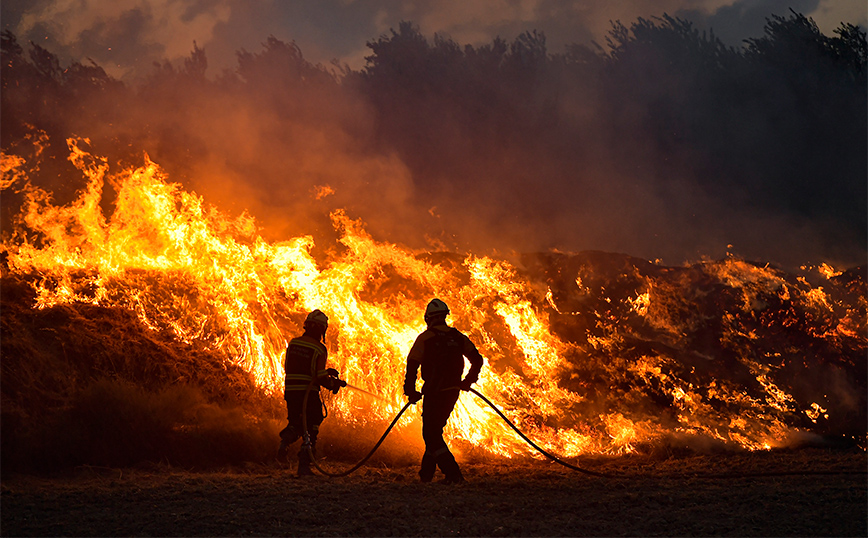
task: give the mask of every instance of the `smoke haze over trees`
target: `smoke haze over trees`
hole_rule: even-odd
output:
[[[683,19],[666,17],[614,25],[605,44],[597,49],[575,44],[560,54],[549,53],[542,30],[473,48],[436,35],[428,39],[410,22],[368,43],[371,53],[363,70],[311,64],[296,45],[268,37],[258,52],[237,51],[237,69],[210,76],[206,51],[195,45],[184,65],[159,64],[147,80],[134,87],[113,79],[96,63],[62,66],[52,52],[3,32],[2,54],[2,149],[7,153],[29,156],[40,131],[49,137],[39,177],[30,179],[52,190],[58,201],[68,200],[81,185],[78,172],[66,161],[68,136],[88,137],[94,153],[120,164],[139,165],[145,152],[170,175],[225,211],[252,213],[268,239],[279,240],[302,234],[329,235],[329,211],[343,207],[378,237],[416,247],[512,252],[549,249],[617,251],[674,264],[731,251],[746,258],[792,266],[803,263],[864,264],[868,239],[868,126],[865,30],[843,23],[831,37],[821,33],[811,19],[792,13],[768,19],[764,33],[735,50]],[[2,199],[3,228],[7,230],[21,199],[8,188]]]

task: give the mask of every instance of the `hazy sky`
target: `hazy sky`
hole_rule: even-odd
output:
[[[418,1],[372,0],[2,0],[2,28],[13,31],[21,43],[34,42],[59,55],[62,61],[91,59],[117,78],[132,79],[149,71],[155,61],[176,61],[190,54],[194,42],[207,53],[210,75],[235,66],[235,54],[240,48],[257,53],[268,36],[297,43],[308,61],[326,63],[336,59],[358,70],[369,52],[365,45],[405,20],[418,24],[423,34],[431,38],[437,32],[462,44],[483,45],[498,36],[510,41],[523,31],[540,30],[547,35],[550,52],[560,52],[567,43],[603,43],[611,21],[618,20],[628,25],[639,17],[648,18],[666,13],[693,21],[700,28],[710,28],[728,44],[739,44],[744,38],[761,36],[765,19],[773,14],[788,15],[790,8],[814,19],[828,36],[842,21],[866,26],[868,8],[864,0],[619,0],[430,0]]]

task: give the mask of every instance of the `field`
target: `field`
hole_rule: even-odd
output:
[[[254,465],[204,473],[154,465],[127,469],[83,467],[52,477],[28,475],[4,476],[2,486],[2,536],[19,536],[483,536],[867,536],[866,456],[862,450],[829,450],[814,448],[777,452],[657,457],[621,457],[582,462],[583,466],[617,478],[591,477],[550,462],[531,460],[463,465],[468,482],[460,485],[418,484],[415,467],[377,464],[343,478],[295,477],[293,465]],[[322,462],[338,471],[344,463]]]

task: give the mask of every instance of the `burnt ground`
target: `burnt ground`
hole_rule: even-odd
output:
[[[418,484],[415,467],[367,466],[346,478],[294,477],[293,465],[259,465],[218,471],[198,472],[164,466],[130,469],[84,467],[53,477],[24,475],[2,477],[2,536],[390,536],[519,536],[868,536],[868,499],[866,495],[866,453],[861,450],[804,450],[746,454],[691,455],[664,458],[622,457],[580,462],[586,468],[618,475],[618,479],[590,476],[547,461],[528,460],[508,463],[470,463],[463,466],[468,482],[460,485]],[[335,473],[346,464],[332,463]]]

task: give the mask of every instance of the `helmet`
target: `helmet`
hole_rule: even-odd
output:
[[[311,312],[307,316],[304,323],[304,327],[307,328],[311,326],[316,326],[324,330],[328,328],[328,318],[323,312],[318,309],[316,309]]]
[[[435,318],[442,316],[444,317],[450,313],[448,306],[442,301],[436,298],[428,303],[425,313],[424,318],[426,322],[430,321]]]

